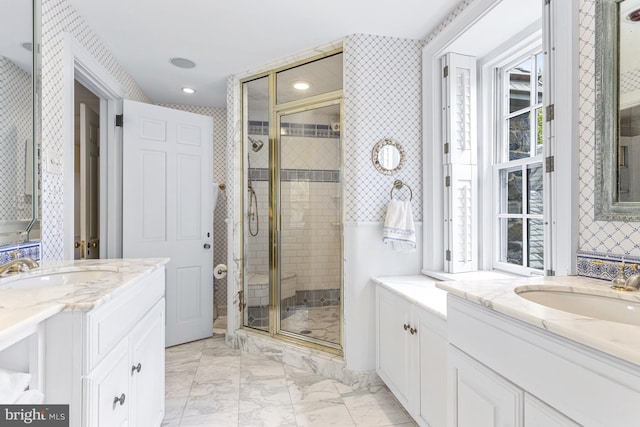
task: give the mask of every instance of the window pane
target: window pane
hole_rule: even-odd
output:
[[[509,112],[511,113],[530,106],[531,98],[531,59],[529,58],[507,72],[509,80]]]
[[[518,169],[506,170],[500,170],[500,180],[501,186],[500,190],[502,194],[501,201],[502,199],[500,213],[519,214],[523,213],[522,204],[523,187],[522,178],[522,171],[519,167]]]
[[[289,69],[277,73],[276,82],[276,103],[279,104],[342,89],[343,81],[343,54],[340,53]],[[296,87],[298,83],[305,83],[308,85],[306,89]]]
[[[505,218],[500,219],[502,236],[501,240],[503,243],[500,257],[499,261],[517,265],[523,265],[523,228],[522,230],[523,222],[522,218]]]
[[[537,81],[537,103],[543,103],[543,83],[544,61],[544,57],[543,53],[536,54]]]
[[[543,220],[531,219],[528,222],[528,267],[542,270],[544,267],[544,237]]]
[[[509,160],[514,160],[529,157],[530,153],[531,125],[531,114],[527,112],[509,119]]]
[[[528,214],[543,214],[543,170],[541,164],[536,164],[528,167],[527,172],[527,180],[528,186],[527,190],[528,202]]]
[[[543,126],[544,116],[542,107],[535,110],[536,118],[536,151],[535,155],[541,155],[543,152]]]

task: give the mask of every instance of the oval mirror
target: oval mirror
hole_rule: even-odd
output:
[[[402,145],[393,139],[387,138],[376,143],[372,151],[372,161],[376,169],[380,172],[386,175],[391,175],[396,173],[401,169],[405,159],[405,154]]]

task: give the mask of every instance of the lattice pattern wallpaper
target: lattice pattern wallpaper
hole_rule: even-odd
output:
[[[400,179],[412,188],[413,196],[412,208],[415,220],[422,221],[422,130],[421,99],[422,71],[421,66],[423,41],[357,34],[346,37],[344,41],[344,119],[346,128],[344,134],[344,163],[345,221],[383,222],[394,179]],[[374,145],[383,138],[393,138],[403,145],[406,155],[406,162],[400,172],[391,176],[382,175],[375,169],[371,159],[371,152]]]
[[[26,146],[32,142],[31,109],[31,76],[8,59],[0,56],[0,169],[4,178],[0,181],[0,192],[3,196],[0,200],[0,218],[11,220],[29,220],[31,216],[31,198],[26,195]]]
[[[89,52],[98,60],[101,64],[122,86],[127,93],[129,99],[144,102],[150,102],[135,82],[119,64],[108,49],[98,38],[67,0],[42,0],[42,101],[42,152],[58,153],[62,155],[64,148],[64,127],[65,121],[63,68],[65,63],[64,52],[64,32],[69,33]],[[63,175],[51,174],[43,170],[42,179],[42,259],[63,259],[63,236],[64,194]]]
[[[579,15],[579,170],[579,251],[624,255],[640,256],[640,222],[617,222],[595,221],[594,214],[595,129],[594,125],[595,119],[595,0],[582,0],[580,4]]]

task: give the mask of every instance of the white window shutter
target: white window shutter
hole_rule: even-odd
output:
[[[442,93],[444,142],[443,152],[444,156],[445,186],[444,190],[445,208],[444,216],[445,220],[445,272],[454,273],[476,271],[478,263],[477,256],[478,252],[477,235],[478,226],[477,171],[475,166],[477,161],[476,122],[476,63],[475,58],[450,52],[442,58],[443,75]]]
[[[445,256],[445,271],[451,273],[469,272],[477,270],[477,241],[478,219],[477,210],[478,206],[477,193],[477,173],[475,165],[445,165],[445,171],[447,175],[445,179],[445,220],[446,224],[445,237],[445,246],[448,251]]]
[[[442,72],[443,82],[442,86],[444,143],[444,164],[476,164],[476,62],[474,57],[452,53],[444,55],[442,62]]]

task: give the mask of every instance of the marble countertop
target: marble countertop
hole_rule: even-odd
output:
[[[608,281],[593,279],[578,276],[517,278],[493,280],[475,280],[439,282],[434,286],[467,300],[481,305],[490,310],[504,314],[519,320],[640,366],[640,326],[597,319],[555,309],[529,301],[516,293],[515,289],[524,285],[530,290],[538,289],[581,292],[640,303],[640,292],[623,292],[612,290]]]
[[[70,310],[88,311],[106,302],[167,263],[169,260],[165,258],[150,258],[146,259],[122,259],[42,262],[38,268],[16,275],[0,278],[0,343],[8,337],[15,336],[22,330],[32,327],[61,311]],[[36,288],[9,288],[18,281],[30,277],[85,270],[96,270],[114,272],[105,277],[89,281]]]
[[[376,283],[434,314],[442,319],[446,320],[447,314],[447,292],[436,287],[438,280],[422,275],[416,275],[414,276],[392,276],[378,277],[371,279]]]

